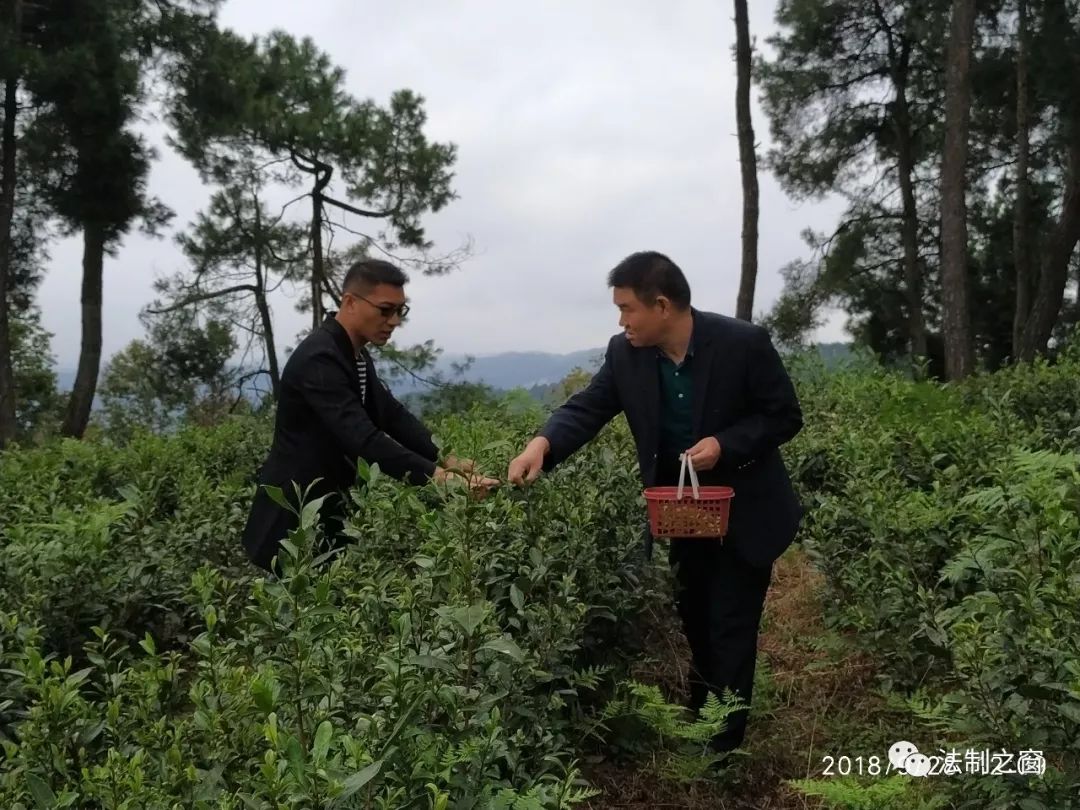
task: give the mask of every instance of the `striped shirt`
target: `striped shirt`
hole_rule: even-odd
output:
[[[362,404],[366,404],[367,377],[367,352],[362,349],[356,356],[357,371],[361,389],[361,400]]]

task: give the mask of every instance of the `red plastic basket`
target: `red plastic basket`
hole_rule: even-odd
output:
[[[731,501],[734,496],[734,489],[723,486],[698,487],[696,473],[683,455],[679,486],[662,486],[646,488],[643,492],[647,505],[651,532],[654,537],[724,537],[727,533]],[[689,469],[692,487],[689,492],[683,486],[683,476]]]
[[[649,487],[642,492],[647,501],[651,533],[655,537],[723,537],[727,533],[731,502],[735,491],[730,487],[710,486],[699,487],[699,498],[695,499],[692,494],[685,494],[681,499],[677,499],[677,486]]]

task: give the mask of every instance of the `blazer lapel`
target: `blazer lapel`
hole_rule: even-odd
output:
[[[356,351],[348,334],[332,314],[324,320],[322,327],[331,335],[343,361],[352,372],[349,376],[350,386],[359,396],[361,392],[359,378],[356,372]],[[367,380],[367,403],[371,404],[374,400],[372,391],[375,380],[375,371],[373,361],[365,351],[366,358]]]
[[[329,332],[342,355],[350,364],[355,365],[355,349],[348,334],[345,330],[331,313],[324,320],[322,328]]]
[[[653,452],[657,451],[659,440],[660,401],[659,374],[655,349],[650,347],[636,350],[638,365],[638,380],[644,410],[642,423],[652,434],[644,438],[648,448]]]
[[[692,424],[695,437],[700,438],[703,431],[704,418],[710,384],[710,373],[713,363],[715,347],[702,319],[698,317],[697,311],[693,310],[694,320],[693,333],[694,355],[692,360],[693,378]]]

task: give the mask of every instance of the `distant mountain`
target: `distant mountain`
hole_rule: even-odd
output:
[[[541,352],[507,352],[474,357],[472,365],[458,378],[454,373],[452,364],[464,362],[467,356],[461,354],[443,354],[436,365],[436,370],[443,372],[449,380],[483,383],[497,390],[524,388],[538,397],[565,378],[570,372],[579,367],[591,372],[598,368],[604,353],[603,347],[562,354]],[[828,365],[833,365],[851,354],[851,345],[843,343],[818,344],[818,350]],[[409,376],[390,381],[390,387],[399,397],[429,390],[429,387]],[[75,369],[61,369],[57,373],[59,391],[69,391],[74,385]]]
[[[604,349],[599,348],[563,354],[537,352],[508,352],[475,358],[473,365],[459,378],[452,373],[452,363],[464,361],[464,355],[444,355],[437,366],[450,380],[486,384],[497,390],[507,390],[520,387],[525,389],[534,397],[541,400],[548,398],[556,387],[570,372],[579,367],[591,372],[598,368],[603,359]],[[827,366],[832,367],[849,357],[853,351],[850,344],[836,342],[816,345],[817,350]],[[407,397],[430,390],[428,386],[410,377],[392,380],[390,386],[398,397]]]
[[[578,366],[590,371],[598,368],[604,353],[603,347],[564,354],[537,352],[508,352],[482,356],[475,356],[472,365],[458,378],[453,371],[453,364],[465,362],[467,356],[459,354],[441,356],[435,369],[442,372],[450,380],[485,384],[499,390],[508,390],[519,387],[528,389],[557,383]],[[390,385],[396,394],[405,395],[419,391],[427,390],[427,386],[411,377],[406,376],[392,381]]]
[[[483,383],[497,390],[508,390],[516,388],[539,389],[556,384],[578,367],[594,372],[602,360],[605,349],[593,349],[561,354],[538,352],[508,352],[475,357],[474,362],[460,377],[455,374],[453,365],[468,360],[464,354],[443,354],[436,364],[435,371],[440,371],[452,382],[464,382]],[[430,391],[431,387],[406,374],[396,379],[388,379],[389,386],[399,398]],[[59,391],[70,391],[73,387],[76,374],[75,369],[60,369],[57,373]],[[379,371],[387,377],[385,366]],[[100,404],[100,399],[95,397],[95,407]],[[430,376],[431,372],[426,372],[421,376]],[[252,399],[258,399],[253,392]]]

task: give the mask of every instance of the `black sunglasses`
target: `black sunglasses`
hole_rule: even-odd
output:
[[[357,295],[353,293],[345,293],[368,303],[377,309],[384,318],[388,319],[397,314],[400,318],[404,319],[410,310],[409,304],[396,305],[390,304],[377,304],[363,296]]]

